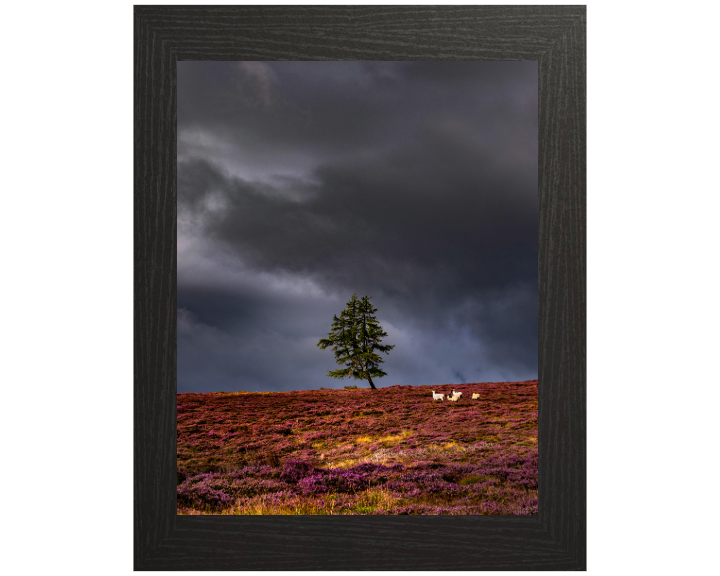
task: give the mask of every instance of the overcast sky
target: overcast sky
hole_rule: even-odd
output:
[[[178,391],[293,390],[367,385],[367,381],[330,379],[326,372],[337,369],[332,351],[316,347],[353,293],[370,296],[393,349],[381,366],[389,375],[374,380],[377,387],[537,379],[538,304],[537,295],[538,200],[537,195],[537,64],[533,62],[178,62]]]

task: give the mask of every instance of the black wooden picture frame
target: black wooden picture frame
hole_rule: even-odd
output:
[[[134,6],[134,567],[142,570],[586,570],[586,7],[576,6]],[[180,60],[536,60],[539,68],[539,514],[534,516],[242,516],[176,516],[176,402],[177,382],[176,317],[176,63]]]

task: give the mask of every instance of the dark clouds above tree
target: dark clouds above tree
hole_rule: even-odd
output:
[[[331,357],[314,346],[328,332],[332,315],[340,311],[351,294],[370,295],[396,349],[386,359],[387,376],[378,385],[495,380],[536,377],[537,365],[537,65],[532,62],[179,62],[178,66],[178,390],[293,389],[339,385],[324,376],[334,365]]]

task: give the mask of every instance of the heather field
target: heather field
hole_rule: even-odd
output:
[[[461,384],[453,388],[464,393],[459,402],[432,401],[431,390],[448,394],[453,386],[396,386],[378,389],[316,390],[290,392],[178,394],[177,399],[177,514],[538,514],[537,382]],[[479,400],[471,400],[471,393],[480,393]]]

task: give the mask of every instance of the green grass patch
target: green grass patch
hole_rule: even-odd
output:
[[[484,481],[489,480],[493,478],[492,476],[482,475],[484,476],[478,475],[472,475],[462,478],[458,483],[460,486],[465,486],[478,483]]]

